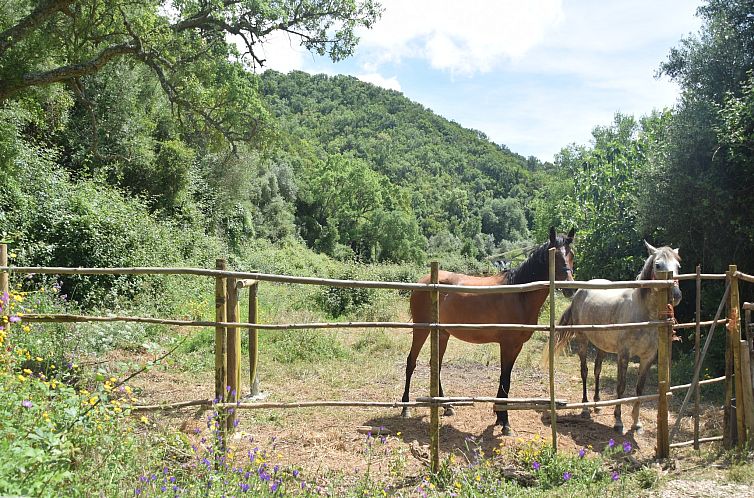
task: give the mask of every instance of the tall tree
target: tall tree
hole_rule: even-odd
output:
[[[175,2],[144,0],[10,0],[0,5],[0,103],[25,91],[58,83],[68,84],[75,92],[83,77],[95,74],[114,61],[123,60],[148,67],[181,117],[208,131],[218,133],[233,142],[246,141],[254,137],[264,124],[262,108],[255,87],[243,66],[261,66],[265,63],[261,49],[262,43],[276,32],[286,33],[310,50],[338,61],[352,52],[358,40],[354,30],[359,26],[370,26],[381,12],[374,0],[223,0],[214,3],[201,0],[179,0]],[[229,42],[230,35],[241,41],[243,50]]]

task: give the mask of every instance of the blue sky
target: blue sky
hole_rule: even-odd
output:
[[[491,140],[525,156],[533,155],[546,162],[569,143],[588,144],[593,126],[610,124],[616,111],[638,116],[675,104],[679,88],[666,77],[655,79],[657,68],[681,38],[697,31],[701,23],[694,13],[701,2],[696,0],[498,0],[467,0],[463,2],[416,0],[381,0],[385,12],[373,29],[360,32],[361,42],[354,57],[336,64],[313,56],[298,46],[298,40],[280,36],[269,41],[265,47],[268,68],[286,72],[296,69],[312,73],[347,74],[384,87],[401,91],[405,96],[458,123],[484,132]]]

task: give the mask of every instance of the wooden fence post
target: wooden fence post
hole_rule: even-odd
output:
[[[748,442],[750,448],[754,442],[754,393],[752,392],[751,367],[750,362],[748,341],[744,340],[740,340],[739,344],[740,352],[740,371],[741,375],[740,382],[742,390],[742,400],[737,402],[737,410],[742,410],[745,425],[745,429],[749,436],[739,434],[739,444],[743,445],[744,442]]]
[[[730,351],[729,358],[732,364],[732,384],[729,388],[731,397],[735,397],[736,401],[735,412],[735,427],[733,423],[733,416],[731,412],[730,442],[731,446],[735,443],[739,448],[743,448],[745,437],[743,394],[741,378],[742,376],[740,350],[740,308],[738,279],[736,275],[737,265],[729,265],[728,275],[731,285],[729,297],[729,320],[727,326],[727,346],[726,350]],[[726,398],[728,393],[726,388]]]
[[[250,392],[251,396],[257,396],[260,392],[257,365],[258,367],[258,329],[249,328],[249,348]],[[248,322],[254,324],[258,323],[258,292],[259,282],[255,282],[249,288]]]
[[[4,293],[9,293],[9,273],[6,269],[0,272],[0,296]],[[0,266],[8,266],[8,249],[6,244],[0,244]]]
[[[222,326],[215,326],[215,400],[218,402],[224,402],[225,398],[225,387],[227,384],[227,366],[226,343],[226,329]],[[215,280],[215,305],[216,309],[215,322],[226,322],[226,278],[217,276]],[[216,259],[216,270],[226,271],[226,259]]]
[[[227,327],[226,341],[227,361],[227,385],[226,389],[227,393],[226,399],[228,403],[237,403],[239,399],[241,386],[240,377],[241,347],[241,342],[240,329],[237,327]],[[226,309],[227,321],[237,323],[240,315],[237,281],[236,277],[228,277],[226,286],[227,290]],[[230,433],[234,430],[236,423],[236,410],[231,408],[227,411],[226,428]]]
[[[440,321],[439,310],[439,291],[433,288],[430,292],[431,311],[432,315],[431,319],[435,326],[431,328],[430,335],[430,396],[434,398],[439,396],[440,375],[439,347],[439,326]],[[430,468],[431,472],[437,472],[439,469],[439,429],[440,425],[439,416],[439,406],[434,402],[430,407],[430,451],[431,455]],[[431,263],[431,283],[436,284],[439,282],[439,264],[436,260]]]
[[[555,277],[555,248],[549,248],[549,296],[550,310],[549,317],[550,321],[549,340],[549,377],[550,399],[550,412],[553,450],[557,453],[557,415],[555,397],[554,356],[555,350],[555,289],[554,285]]]
[[[694,372],[698,371],[701,358],[701,269],[701,265],[696,265],[696,276],[695,280],[696,286],[696,309],[695,318],[696,322],[695,329],[695,355]],[[700,435],[700,385],[697,381],[692,387],[694,390],[694,427],[693,446],[696,451],[700,449],[699,439]],[[682,414],[678,414],[679,418]]]
[[[658,326],[658,386],[657,437],[656,458],[661,459],[668,458],[670,454],[670,441],[668,415],[668,395],[670,383],[670,360],[671,352],[672,324],[668,323]],[[658,319],[668,318],[668,304],[672,303],[670,287],[658,291]],[[670,280],[673,275],[669,272],[657,272],[657,280]]]

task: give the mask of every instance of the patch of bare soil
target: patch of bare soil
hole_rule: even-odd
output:
[[[411,419],[401,418],[399,408],[323,408],[245,410],[240,413],[240,422],[233,440],[241,455],[253,447],[266,449],[273,463],[294,466],[321,476],[337,471],[356,477],[365,473],[388,480],[414,482],[427,472],[429,412],[428,408],[414,408]],[[262,388],[269,401],[320,400],[398,401],[402,395],[404,363],[396,358],[377,368],[361,368],[358,364],[335,362],[312,370],[276,369],[276,375],[267,377],[262,369]],[[443,457],[453,454],[460,463],[471,457],[471,451],[481,449],[488,456],[539,438],[549,441],[552,435],[549,415],[527,410],[509,412],[515,436],[502,436],[494,423],[495,418],[490,404],[456,407],[454,416],[441,418],[440,444]],[[577,410],[558,412],[557,427],[559,451],[576,453],[582,447],[599,453],[612,438],[618,444],[629,441],[638,462],[648,462],[654,457],[656,436],[656,403],[642,403],[641,413],[644,429],[641,434],[631,431],[622,436],[614,431],[613,407],[609,407],[585,420]],[[146,404],[214,397],[211,373],[194,375],[167,368],[156,368],[136,377],[134,385],[140,393],[140,402]],[[441,372],[445,395],[490,396],[496,394],[499,371],[495,361],[469,360],[464,347],[453,355],[451,348]],[[548,397],[548,376],[529,361],[513,369],[511,397]],[[194,440],[207,436],[206,412],[188,409],[152,414],[155,421],[181,430]],[[581,401],[581,384],[576,357],[562,358],[556,377],[557,398],[572,401]],[[712,492],[697,481],[679,481],[657,496],[724,496],[723,492],[734,492],[739,496],[750,496],[751,488],[723,486]],[[414,397],[428,392],[429,369],[425,357],[416,370],[411,390]],[[703,436],[721,428],[722,411],[708,407],[704,416]],[[607,363],[603,375],[602,399],[614,398],[615,384]],[[384,442],[373,441],[370,447],[363,426],[383,428]],[[678,440],[691,439],[692,419],[686,418]],[[628,428],[632,427],[631,404],[623,407],[623,423]],[[634,394],[636,378],[633,364],[625,397]],[[656,392],[656,386],[649,385],[646,393]]]

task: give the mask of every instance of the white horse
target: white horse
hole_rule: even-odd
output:
[[[627,367],[630,357],[639,356],[639,372],[636,391],[637,397],[642,394],[649,368],[657,356],[658,340],[657,326],[638,329],[584,332],[560,331],[556,333],[556,353],[563,349],[570,340],[577,339],[583,390],[582,402],[587,402],[587,378],[588,372],[586,360],[587,350],[590,341],[597,349],[594,368],[595,382],[594,401],[600,401],[599,380],[604,353],[617,353],[617,398],[622,398],[625,389]],[[559,325],[572,325],[630,323],[658,320],[658,300],[662,294],[656,289],[639,288],[633,289],[577,290],[572,302],[560,318]],[[680,267],[679,251],[666,246],[656,248],[645,241],[649,256],[636,280],[654,280],[658,271],[670,271],[675,278]],[[639,417],[640,402],[636,401],[633,408],[633,429],[641,434],[642,426]],[[623,424],[621,418],[621,405],[615,405],[615,430],[623,434]],[[682,296],[677,280],[672,290],[672,300],[675,307],[681,300]],[[581,415],[589,419],[590,413],[588,408],[584,408]],[[599,279],[590,282],[609,282]]]

